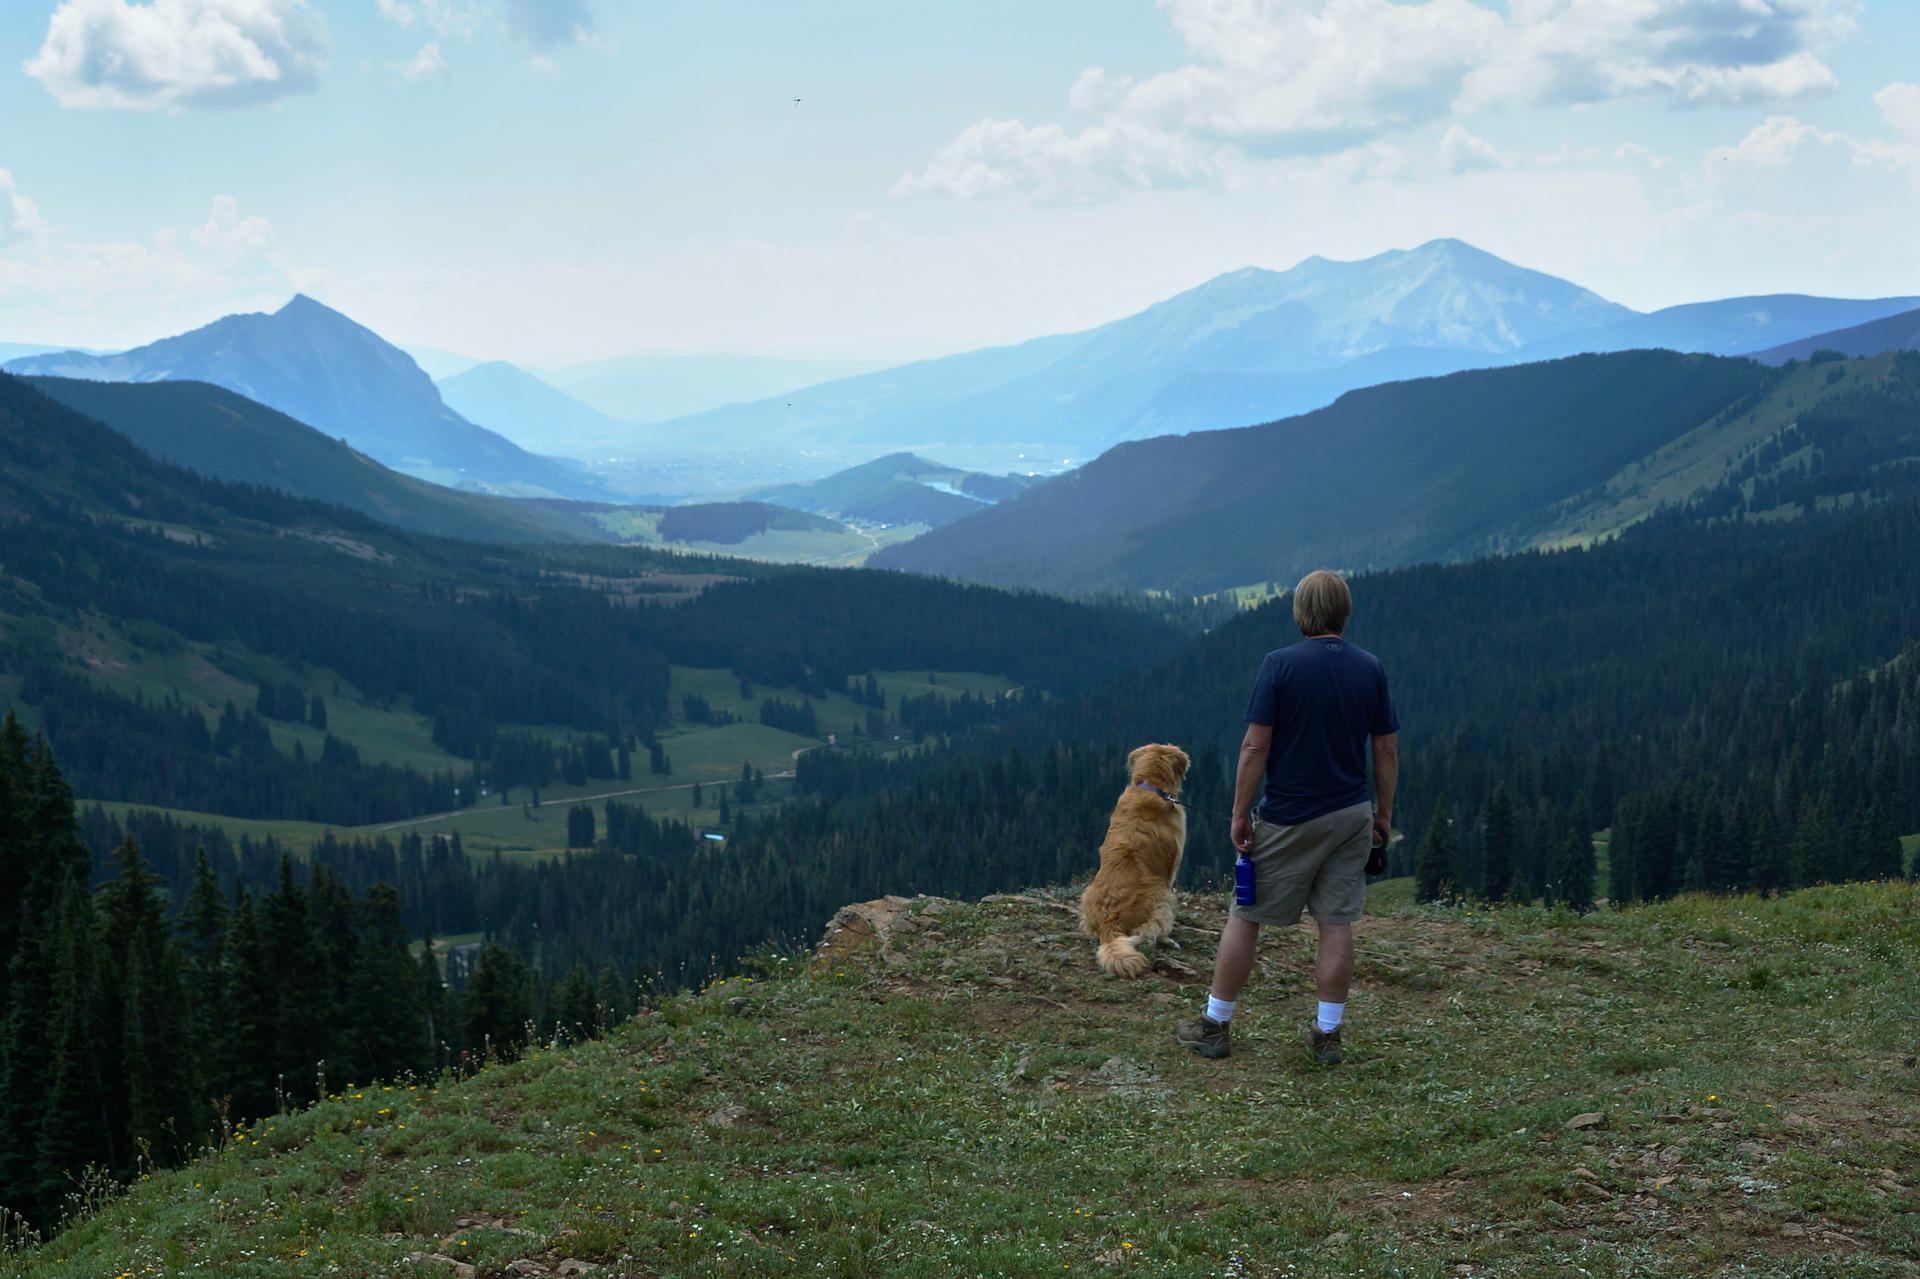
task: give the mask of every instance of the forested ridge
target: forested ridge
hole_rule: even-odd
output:
[[[35,706],[73,784],[84,795],[229,814],[360,824],[453,807],[453,788],[472,798],[476,781],[520,782],[499,752],[501,725],[549,725],[641,748],[667,718],[670,663],[730,667],[758,683],[811,690],[837,688],[877,667],[989,669],[1040,687],[1074,689],[1173,651],[1177,632],[1135,610],[939,583],[895,573],[849,574],[662,555],[633,548],[481,546],[401,532],[352,512],[266,490],[211,481],[151,459],[119,435],[0,374],[0,507],[10,522],[0,570],[0,675],[17,675],[21,700]],[[105,621],[157,650],[211,644],[347,680],[370,702],[406,705],[434,722],[437,742],[472,768],[431,775],[362,763],[344,740],[309,759],[278,754],[248,707],[237,707],[235,731],[208,730],[194,709],[102,687],[75,655],[73,639]],[[317,677],[298,692],[328,694]]]

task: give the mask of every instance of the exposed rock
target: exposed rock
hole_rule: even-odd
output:
[[[569,1258],[560,1262],[553,1273],[560,1279],[572,1279],[572,1277],[589,1275],[597,1271],[600,1267],[584,1261]]]
[[[717,1109],[708,1115],[705,1121],[708,1126],[719,1129],[729,1129],[738,1127],[747,1118],[749,1113],[745,1108],[738,1105],[727,1105]]]
[[[451,1257],[436,1253],[432,1254],[415,1252],[408,1254],[407,1259],[410,1263],[417,1265],[432,1265],[444,1267],[453,1279],[475,1279],[476,1272],[474,1266]]]
[[[744,1016],[751,1010],[751,1001],[744,997],[736,996],[727,1000],[725,1006],[728,1013],[734,1016]]]
[[[874,945],[885,946],[897,935],[913,932],[922,927],[921,919],[931,920],[955,908],[959,904],[948,899],[924,896],[912,898],[890,895],[885,897],[842,907],[830,920],[816,949],[816,954],[829,957],[843,956]]]
[[[1604,1129],[1610,1126],[1610,1119],[1605,1112],[1588,1112],[1571,1117],[1564,1125],[1566,1129],[1579,1131]]]
[[[535,1261],[523,1259],[512,1262],[507,1265],[506,1270],[509,1275],[524,1277],[537,1276],[546,1276],[549,1272],[546,1267]]]

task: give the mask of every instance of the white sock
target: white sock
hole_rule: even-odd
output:
[[[1238,1001],[1223,1001],[1209,994],[1205,1014],[1207,1018],[1219,1023],[1227,1023],[1231,1020]]]
[[[1339,1028],[1343,1019],[1344,1003],[1332,1003],[1320,1001],[1317,1008],[1316,1027],[1322,1033],[1329,1033]]]

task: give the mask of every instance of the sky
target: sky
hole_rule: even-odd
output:
[[[1450,235],[1641,309],[1746,293],[1920,294],[1920,3],[1906,0],[726,0],[7,0],[0,8],[0,341],[125,347],[307,292],[397,341],[537,364],[670,350],[903,359],[1091,327],[1248,264],[1282,269],[1310,255],[1353,259]]]

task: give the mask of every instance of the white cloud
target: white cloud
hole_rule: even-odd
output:
[[[1018,193],[1047,201],[1070,202],[1100,197],[1115,186],[1146,188],[1189,185],[1216,176],[1223,157],[1221,147],[1168,131],[1120,122],[1097,125],[1073,134],[1054,124],[1029,127],[1018,120],[985,120],[971,126],[939,150],[921,173],[903,176],[894,193],[941,192],[971,199]]]
[[[89,312],[106,298],[135,296],[164,305],[187,299],[223,296],[238,287],[277,286],[286,273],[266,251],[273,231],[266,219],[241,215],[238,203],[231,195],[214,196],[205,224],[183,237],[172,228],[157,228],[146,240],[81,241],[44,222],[7,171],[0,168],[0,233],[10,227],[24,236],[0,236],[0,296]]]
[[[382,16],[404,28],[410,28],[418,23],[431,28],[442,37],[469,37],[478,22],[478,14],[472,0],[376,0]]]
[[[564,44],[584,42],[590,38],[595,27],[589,0],[505,0],[507,27],[515,37],[536,48],[548,48]]]
[[[10,171],[0,167],[0,243],[5,243],[9,233],[35,238],[45,232],[34,202],[20,193]]]
[[[1845,134],[1823,131],[1793,116],[1771,116],[1752,130],[1733,146],[1716,148],[1708,154],[1709,167],[1728,165],[1751,169],[1778,169],[1790,166],[1803,146],[1810,144],[1849,151],[1856,146]]]
[[[428,42],[406,63],[390,65],[389,69],[397,80],[409,83],[426,83],[442,79],[450,69],[437,42]]]
[[[1875,93],[1874,101],[1884,116],[1896,129],[1920,143],[1920,84],[1895,82]]]
[[[1014,196],[1037,200],[1084,200],[1117,190],[1161,186],[1245,173],[1246,163],[1341,151],[1468,110],[1592,103],[1627,97],[1651,97],[1676,106],[1786,99],[1834,87],[1835,80],[1820,53],[1849,28],[1854,0],[1509,0],[1505,13],[1468,0],[1158,0],[1188,49],[1186,64],[1137,81],[1092,67],[1075,79],[1068,97],[1071,110],[1097,118],[1082,128],[987,118],[965,130],[897,184],[897,193],[936,192],[967,198]],[[1465,133],[1442,145],[1448,167],[1487,168],[1502,162],[1485,143]]]
[[[1456,123],[1449,126],[1441,141],[1440,152],[1443,165],[1449,173],[1458,174],[1505,167],[1512,162],[1492,144]]]
[[[63,0],[50,19],[44,43],[25,69],[68,108],[236,108],[267,102],[315,88],[328,56],[325,25],[304,0]]]
[[[192,240],[201,246],[229,255],[264,250],[272,238],[272,226],[266,219],[256,216],[241,217],[237,200],[231,195],[215,195],[206,222],[192,234]]]

